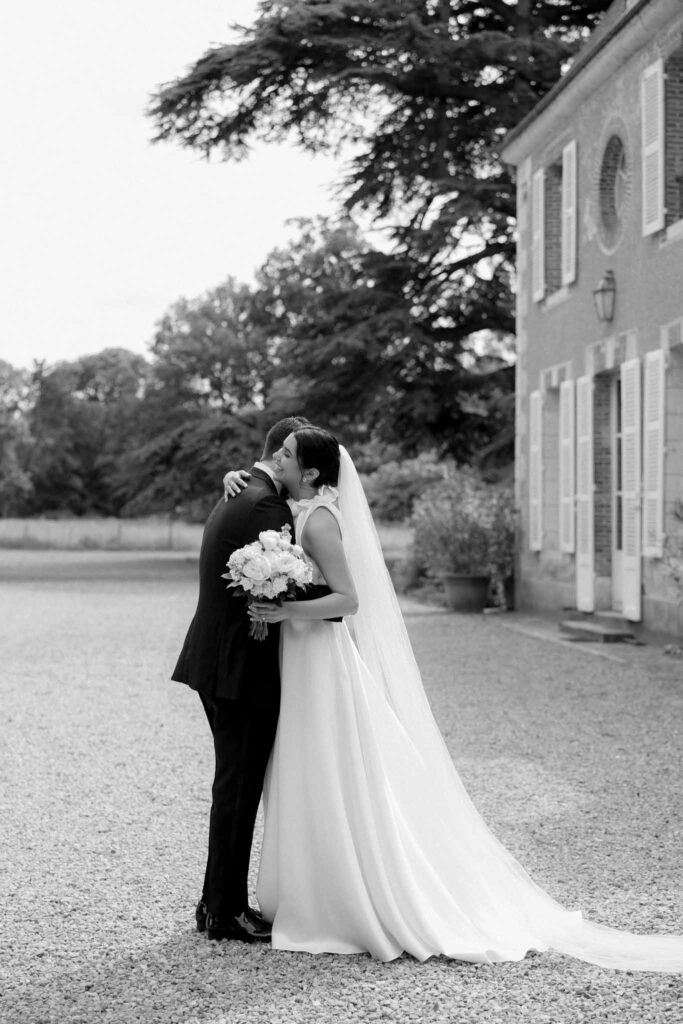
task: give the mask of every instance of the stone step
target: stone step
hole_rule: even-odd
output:
[[[632,635],[632,623],[624,617],[620,612],[614,611],[596,611],[593,615],[591,621],[595,621],[606,625],[615,630],[619,630]]]
[[[559,623],[560,629],[567,639],[580,640],[596,642],[620,642],[631,639],[633,635],[629,629],[622,628],[621,624],[614,626],[608,622],[585,619],[564,619]]]

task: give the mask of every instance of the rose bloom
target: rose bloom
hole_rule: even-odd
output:
[[[259,540],[261,544],[266,551],[276,551],[280,546],[281,542],[281,538],[279,533],[273,530],[267,530],[261,532],[259,535]]]
[[[301,564],[299,560],[296,556],[288,552],[283,552],[277,560],[277,572],[290,576],[295,573]]]
[[[243,575],[248,579],[255,582],[261,582],[267,580],[271,574],[271,566],[266,557],[262,555],[254,555],[247,561],[242,570]]]

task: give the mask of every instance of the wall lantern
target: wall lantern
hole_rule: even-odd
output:
[[[594,300],[598,318],[602,324],[611,322],[614,316],[616,288],[616,283],[615,276],[612,270],[607,270],[593,293]]]

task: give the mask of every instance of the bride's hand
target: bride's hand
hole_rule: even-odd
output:
[[[223,478],[224,495],[224,499],[227,503],[228,499],[236,496],[246,487],[251,475],[248,471],[242,470],[232,470],[227,472]]]
[[[286,608],[286,603],[282,604],[278,604],[268,601],[250,603],[248,611],[250,618],[268,623],[278,623],[284,621],[288,616]]]

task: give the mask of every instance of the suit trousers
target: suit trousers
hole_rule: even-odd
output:
[[[243,701],[207,697],[199,693],[212,733],[215,752],[215,774],[212,792],[207,863],[202,897],[210,913],[219,918],[241,914],[248,905],[248,872],[255,821],[262,792],[265,772],[276,733],[278,709],[254,707]]]

